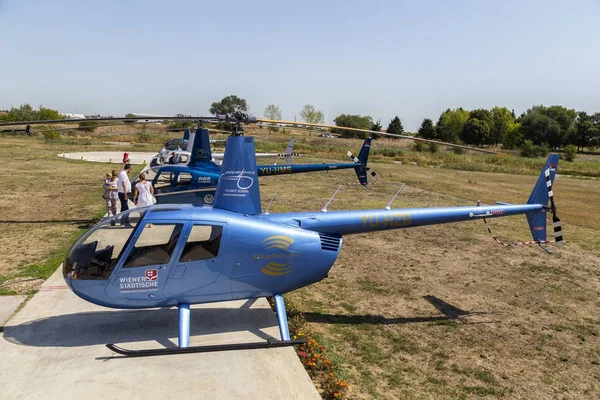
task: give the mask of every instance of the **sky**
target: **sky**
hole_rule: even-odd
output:
[[[443,109],[461,107],[468,109],[506,106],[520,113],[535,104],[557,104],[590,112],[600,111],[600,0],[559,0],[351,1],[239,1],[75,0],[0,0],[0,109],[27,103],[53,108],[63,112],[122,116],[131,111],[167,115],[178,113],[206,116],[211,103],[233,93],[247,100],[252,114],[262,118],[266,104],[277,104],[285,119],[293,120],[306,103],[323,111],[328,124],[340,113],[369,115],[386,127],[393,116],[400,116],[407,131],[416,131],[425,117],[436,121]]]

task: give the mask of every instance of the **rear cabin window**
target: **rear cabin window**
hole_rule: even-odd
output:
[[[222,226],[214,225],[193,225],[193,226],[179,262],[186,262],[209,259],[218,256],[222,233]]]
[[[178,174],[177,185],[178,186],[190,185],[192,180],[192,175],[189,173],[182,172]]]
[[[124,268],[139,267],[169,263],[172,254],[176,246],[182,230],[183,224],[147,224],[142,231],[124,265]]]

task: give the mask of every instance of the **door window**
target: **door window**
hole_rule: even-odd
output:
[[[155,178],[154,185],[154,189],[159,192],[162,190],[167,189],[169,188],[171,184],[171,180],[172,180],[174,176],[174,172],[162,172]]]
[[[180,262],[187,262],[208,259],[216,257],[218,255],[222,233],[222,226],[214,225],[193,225],[193,226],[184,249],[180,258]]]
[[[137,240],[123,267],[125,268],[140,267],[151,265],[168,264],[171,256],[176,246],[182,230],[183,224],[147,224],[144,228]]]

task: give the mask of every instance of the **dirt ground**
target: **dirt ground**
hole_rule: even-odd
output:
[[[600,193],[600,183],[559,176],[554,189],[568,244],[550,255],[536,247],[501,247],[491,239],[482,221],[477,221],[345,237],[341,254],[326,280],[291,294],[313,329],[321,334],[331,357],[341,366],[350,384],[350,398],[447,399],[464,398],[575,399],[600,397],[600,321],[598,317],[600,286],[600,218],[593,211],[594,200]],[[525,202],[537,177],[478,173],[381,164],[374,167],[384,179],[370,190],[359,187],[344,187],[328,209],[384,208],[402,181],[408,183],[394,203],[393,207],[418,207],[452,205],[472,205],[478,200],[488,204],[494,201]],[[311,190],[301,175],[285,178],[262,179],[264,199],[279,191],[270,212],[320,209],[338,185],[353,180],[352,172],[343,172],[331,177],[311,175]],[[489,221],[493,233],[508,242],[531,240],[524,216]]]
[[[482,221],[346,236],[341,254],[326,280],[289,295],[300,308],[349,383],[351,399],[449,399],[464,398],[565,399],[600,398],[600,218],[593,208],[600,194],[600,182],[558,176],[554,190],[567,244],[550,255],[536,247],[503,247],[491,240]],[[0,195],[0,284],[18,276],[21,282],[6,290],[27,291],[36,287],[35,276],[22,275],[32,264],[44,262],[55,248],[63,247],[103,209],[100,195],[103,176],[113,166],[58,159],[56,153],[81,150],[107,149],[108,144],[61,141],[53,144],[24,138],[1,138],[0,157],[9,161],[0,165],[6,188]],[[382,178],[369,190],[355,185],[345,186],[331,203],[328,210],[384,208],[403,181],[406,185],[392,206],[397,208],[476,204],[477,199],[488,204],[494,201],[525,202],[537,177],[448,170],[407,165],[372,164]],[[320,210],[340,184],[357,182],[352,170],[260,178],[263,208],[275,197],[269,212]],[[505,241],[529,240],[529,231],[523,216],[490,220],[491,231]],[[144,150],[137,145],[109,145],[110,149]],[[318,161],[303,156],[302,162]]]

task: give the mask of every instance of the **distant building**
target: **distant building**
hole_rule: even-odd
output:
[[[134,115],[135,115],[136,118],[143,118],[136,121],[139,123],[157,123],[159,124],[163,122],[163,120],[154,120],[142,119],[145,117],[162,117],[163,115],[152,114],[148,113],[130,113]]]
[[[86,117],[84,114],[66,113],[60,113],[58,114],[68,119],[86,119]]]

